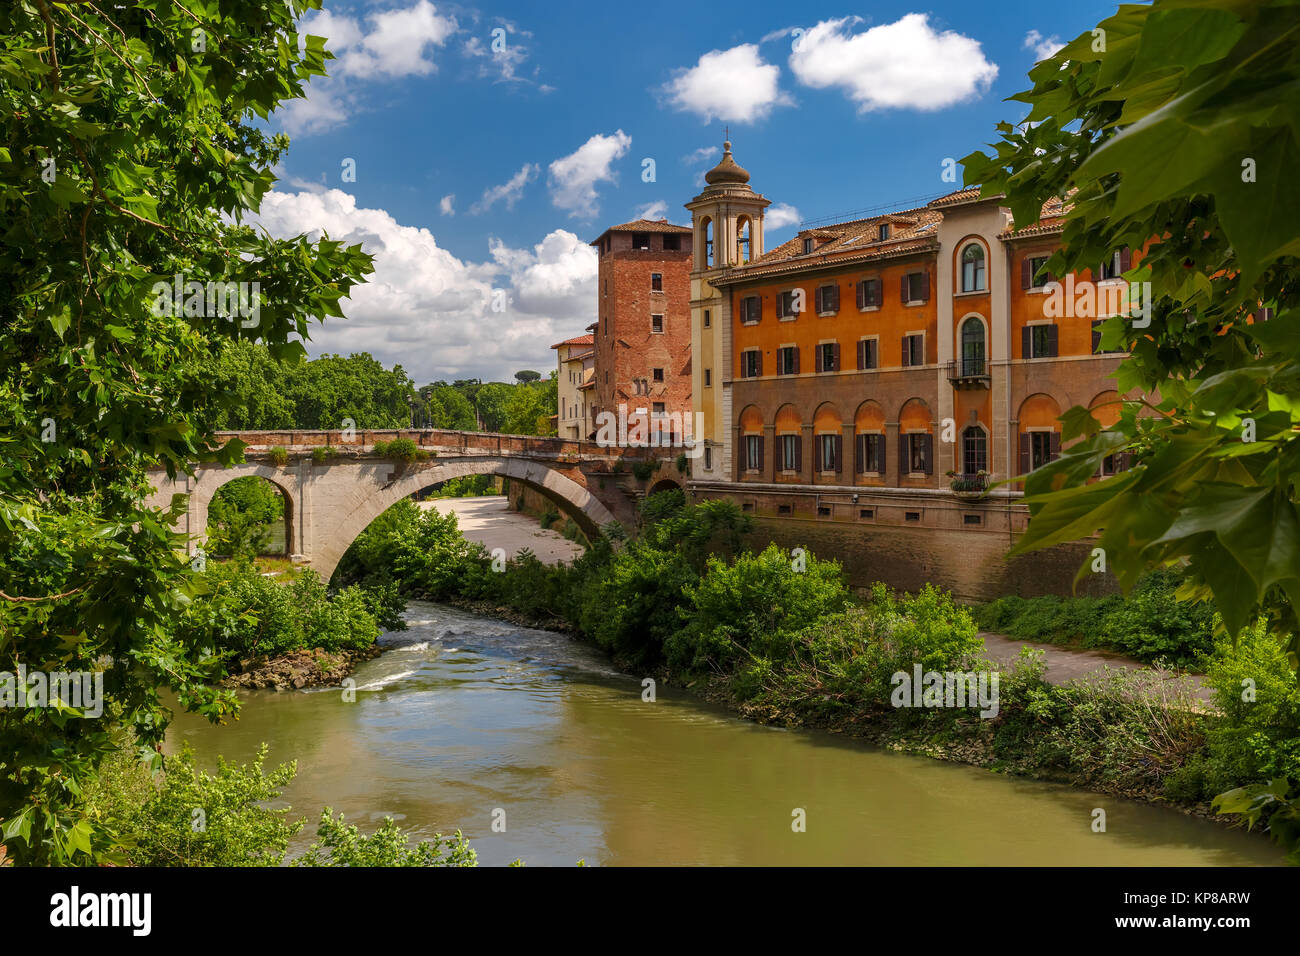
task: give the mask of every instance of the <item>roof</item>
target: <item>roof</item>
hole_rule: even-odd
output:
[[[936,230],[943,217],[941,212],[927,207],[919,207],[805,229],[747,265],[732,268],[714,282],[722,283],[797,269],[811,264],[826,265],[892,257],[937,248]],[[879,238],[879,227],[883,224],[891,225],[890,237],[882,242]],[[810,254],[803,251],[805,238],[814,239],[814,249]]]
[[[1027,238],[1060,232],[1063,228],[1065,217],[1072,207],[1072,203],[1067,203],[1059,197],[1052,197],[1042,205],[1038,222],[1017,230],[1013,224],[1004,229],[1000,235],[1002,239]]]
[[[930,201],[927,205],[928,208],[941,208],[980,200],[980,186],[972,186],[960,189]]]
[[[642,232],[688,234],[692,233],[691,227],[673,224],[664,219],[654,220],[639,219],[609,227],[603,233],[588,244],[594,245],[606,234],[610,232]]]
[[[549,346],[552,350],[563,346],[594,345],[594,338],[592,334],[587,334],[574,337]]]

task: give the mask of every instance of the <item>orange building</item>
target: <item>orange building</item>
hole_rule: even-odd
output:
[[[767,252],[759,229],[749,248],[712,250],[721,263],[702,257],[720,212],[703,195],[693,200],[696,257],[694,301],[709,308],[695,310],[696,340],[714,323],[723,323],[719,353],[695,358],[720,389],[718,422],[706,437],[722,465],[711,475],[692,474],[697,495],[733,497],[760,518],[802,519],[826,526],[840,553],[855,546],[844,525],[931,528],[953,532],[1001,535],[986,548],[945,545],[946,554],[924,551],[901,586],[945,577],[935,569],[946,562],[1000,561],[1010,534],[1023,528],[1027,514],[1015,486],[1000,486],[983,495],[989,483],[1023,474],[1060,454],[1060,413],[1075,405],[1096,406],[1104,423],[1118,414],[1112,374],[1123,356],[1098,353],[1097,315],[1113,315],[1129,286],[1119,276],[1133,264],[1125,249],[1095,271],[1063,280],[1095,294],[1093,310],[1072,307],[1043,266],[1059,243],[1063,212],[1059,202],[1048,203],[1039,222],[1015,229],[1008,209],[972,188],[958,190],[919,207],[809,227]],[[974,593],[968,574],[953,573],[948,585]],[[863,526],[862,547],[870,549],[873,533]],[[810,524],[797,531],[808,540]]]

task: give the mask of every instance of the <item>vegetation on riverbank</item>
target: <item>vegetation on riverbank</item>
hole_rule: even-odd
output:
[[[1200,671],[1214,648],[1215,610],[1212,603],[1179,602],[1175,596],[1184,576],[1171,569],[1160,569],[1143,576],[1128,596],[1115,595],[1099,598],[1046,596],[1030,598],[1009,595],[975,607],[971,610],[980,629],[1001,633],[1022,640],[1059,644],[1069,647],[1111,650],[1151,664],[1165,664]]]
[[[1221,639],[1206,660],[1206,681],[1216,694],[1217,714],[1153,673],[1115,671],[1062,687],[1045,682],[1041,657],[1029,652],[1010,670],[986,662],[973,614],[940,589],[928,586],[916,595],[894,595],[879,585],[864,602],[852,598],[837,564],[771,546],[757,554],[740,549],[749,519],[728,502],[708,501],[687,507],[680,492],[664,492],[644,501],[642,534],[617,550],[603,537],[570,566],[547,566],[526,552],[496,572],[483,550],[462,540],[453,519],[398,505],[364,532],[339,568],[347,580],[394,587],[405,595],[503,609],[519,620],[571,631],[607,651],[623,669],[691,687],[757,721],[822,728],[863,736],[887,746],[1170,805],[1208,815],[1214,794],[1300,773],[1294,740],[1300,739],[1300,695],[1283,652],[1260,626],[1244,631],[1237,654]],[[895,706],[896,674],[912,674],[918,664],[924,672],[998,674],[997,713],[979,717],[978,707]],[[1169,600],[1169,613],[1179,613],[1167,581],[1151,585],[1132,615],[1156,614],[1156,601]],[[1242,700],[1245,678],[1254,681],[1254,701]]]
[[[251,765],[232,765],[219,758],[215,774],[202,770],[188,749],[168,758],[166,772],[154,773],[132,753],[120,752],[109,758],[85,798],[87,813],[111,836],[110,845],[101,855],[101,861],[134,866],[275,866],[284,864],[290,840],[301,831],[307,821],[291,819],[291,808],[273,806],[297,772],[296,761],[265,771],[266,748],[264,744]],[[414,843],[390,816],[373,834],[363,835],[326,807],[318,823],[316,839],[304,853],[288,862],[295,866],[476,866],[476,854],[459,831]]]

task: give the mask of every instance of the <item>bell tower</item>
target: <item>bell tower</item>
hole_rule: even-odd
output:
[[[711,280],[735,268],[754,262],[763,254],[763,214],[770,201],[751,190],[749,173],[735,162],[728,139],[721,161],[705,174],[706,188],[685,206],[692,214],[694,260],[691,275],[691,320],[692,390],[694,408],[703,415],[703,430],[704,452],[691,462],[691,478],[696,481],[725,481],[731,474],[731,443],[732,315],[730,294],[716,289]]]

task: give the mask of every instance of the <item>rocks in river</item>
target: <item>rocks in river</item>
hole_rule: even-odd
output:
[[[378,656],[382,650],[377,644],[361,650],[343,650],[327,652],[320,648],[303,649],[273,658],[259,657],[239,662],[238,671],[222,681],[220,686],[247,689],[273,689],[278,691],[318,686],[336,686],[360,663]]]

